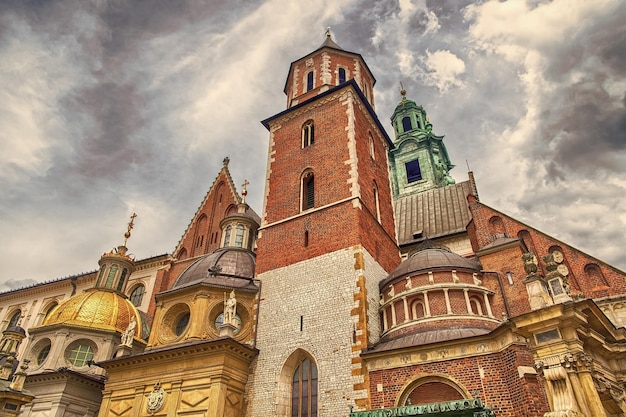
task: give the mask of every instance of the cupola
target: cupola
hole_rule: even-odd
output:
[[[134,226],[134,219],[138,216],[133,213],[124,236],[124,240],[123,244],[102,255],[99,261],[99,270],[95,288],[103,288],[110,289],[122,294],[125,292],[127,281],[134,270],[134,257],[128,253],[126,245],[128,239],[131,235],[131,230]]]
[[[242,186],[242,197],[241,201],[237,206],[236,212],[229,214],[220,222],[221,234],[222,238],[221,247],[226,248],[230,247],[247,249],[251,251],[255,248],[257,232],[259,226],[259,222],[256,217],[250,209],[245,200],[247,195],[247,186],[249,183],[246,179]]]

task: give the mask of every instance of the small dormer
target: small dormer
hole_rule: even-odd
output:
[[[326,30],[326,39],[319,48],[291,64],[284,91],[287,96],[287,107],[290,108],[332,88],[354,79],[371,106],[374,108],[373,87],[376,81],[360,54],[346,51],[333,41],[330,30]]]

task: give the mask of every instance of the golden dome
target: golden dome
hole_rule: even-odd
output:
[[[142,320],[137,310],[131,302],[114,291],[98,288],[95,288],[73,296],[59,304],[46,318],[43,325],[63,324],[107,330],[115,330],[123,333],[129,325],[131,316],[135,316],[136,324],[135,337],[140,337],[140,332],[142,328]]]

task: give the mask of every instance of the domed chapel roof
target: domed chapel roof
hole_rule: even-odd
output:
[[[124,333],[130,322],[130,318],[134,316],[137,323],[137,329],[142,329],[142,319],[135,307],[129,300],[114,291],[100,288],[94,288],[73,296],[59,304],[48,316],[44,321],[43,325],[64,324],[106,330],[114,330]]]
[[[232,247],[218,249],[218,250],[201,258],[185,269],[177,279],[172,288],[176,289],[193,285],[201,282],[213,285],[222,286],[230,288],[244,288],[257,289],[251,280],[254,278],[255,264],[256,262],[254,253],[244,248]]]
[[[464,269],[479,272],[480,268],[475,262],[447,250],[438,248],[430,248],[418,252],[401,263],[387,278],[380,282],[379,287],[381,288],[403,277],[423,271],[449,269]]]

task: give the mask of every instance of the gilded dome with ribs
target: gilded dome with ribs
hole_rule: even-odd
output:
[[[59,304],[47,317],[42,325],[46,326],[57,324],[71,325],[106,330],[114,330],[123,333],[130,323],[130,319],[133,315],[137,323],[137,333],[142,327],[142,318],[134,306],[130,301],[114,291],[98,288],[88,290],[80,294],[75,295]]]

